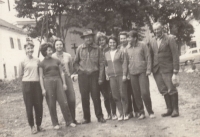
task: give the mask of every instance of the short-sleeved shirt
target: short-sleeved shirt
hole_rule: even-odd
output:
[[[30,59],[27,57],[21,61],[19,65],[19,74],[21,78],[22,76],[22,81],[39,81],[39,76],[38,67],[39,61],[40,63],[39,59],[34,57]]]
[[[52,57],[60,60],[62,69],[64,73],[68,75],[69,77],[71,74],[72,70],[70,70],[71,68],[69,67],[72,67],[72,58],[70,54],[68,53],[63,52],[62,56],[58,56],[56,53],[52,54]]]
[[[52,58],[44,58],[44,59],[43,61],[39,63],[39,68],[40,66],[43,70],[43,72],[44,78],[55,77],[60,77],[59,66],[61,63],[59,60],[51,57]]]

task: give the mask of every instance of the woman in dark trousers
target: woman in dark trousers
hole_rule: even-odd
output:
[[[111,36],[110,38],[109,36],[108,42],[110,49],[110,50],[105,53],[105,64],[107,67],[106,72],[109,78],[110,82],[111,89],[113,98],[115,101],[116,105],[118,109],[119,114],[118,121],[125,120],[129,119],[128,118],[128,115],[126,114],[128,107],[127,88],[127,86],[125,82],[126,81],[127,71],[127,64],[125,56],[123,51],[117,48],[118,44],[117,39],[115,36]]]
[[[61,110],[67,126],[75,127],[77,125],[73,123],[73,119],[68,105],[66,95],[64,90],[68,89],[67,88],[65,80],[64,74],[61,67],[61,63],[58,59],[52,58],[53,48],[52,44],[50,43],[43,43],[45,44],[41,45],[41,52],[44,57],[43,61],[39,63],[40,81],[41,86],[42,90],[42,94],[47,97],[46,98],[47,104],[49,109],[52,122],[55,130],[60,129],[60,127],[58,121],[56,109],[56,102],[57,100],[61,108]]]
[[[25,53],[26,51],[26,57],[20,62],[19,67],[19,75],[22,80],[22,85],[23,97],[26,108],[27,118],[28,118],[28,122],[31,128],[32,134],[34,134],[40,131],[44,131],[44,130],[41,126],[43,111],[43,104],[42,106],[43,100],[42,91],[40,86],[39,79],[39,74],[38,69],[39,59],[34,57],[33,58],[34,46],[32,43],[28,43],[24,45]],[[35,117],[37,128],[34,125],[33,108],[35,111]]]
[[[144,119],[145,117],[145,115],[143,103],[143,101],[149,114],[150,118],[155,118],[154,112],[153,112],[152,108],[152,104],[150,94],[149,84],[149,80],[148,76],[151,74],[151,60],[150,51],[148,47],[144,43],[140,42],[138,42],[138,33],[135,31],[130,31],[128,34],[129,47],[126,49],[126,53],[128,65],[129,74],[133,91],[133,92],[137,107],[138,107],[140,115],[138,119]]]
[[[104,81],[103,82],[100,86],[100,91],[104,98],[104,103],[108,116],[107,115],[107,120],[114,119],[112,120],[116,120],[117,119],[116,112],[116,105],[113,99],[110,86],[109,80],[105,73],[105,68],[104,71],[104,79],[103,77]],[[109,49],[108,45],[107,44],[108,39],[104,33],[100,32],[98,32],[97,35],[97,43],[99,46],[103,54],[105,55],[105,51],[106,53]]]
[[[66,95],[69,107],[74,123],[78,124],[75,118],[76,110],[75,112],[76,106],[75,92],[74,90],[73,83],[71,78],[72,72],[73,74],[73,69],[72,58],[70,54],[65,52],[64,51],[65,45],[63,41],[63,40],[58,38],[58,39],[55,40],[53,46],[56,51],[53,55],[52,53],[52,57],[57,59],[60,60],[62,69],[65,75],[65,81],[67,86],[67,90],[65,90]]]

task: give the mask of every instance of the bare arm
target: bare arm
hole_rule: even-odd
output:
[[[72,57],[70,55],[69,60],[69,65],[68,63],[69,66],[69,70],[71,76],[73,72],[73,68]]]
[[[147,45],[143,44],[142,47],[143,45],[144,56],[145,54],[145,60],[147,63],[147,74],[150,74],[151,72],[152,65],[152,61],[150,53],[150,50]]]
[[[24,74],[24,69],[23,62],[20,62],[19,64],[19,68],[18,75],[19,73],[19,78],[21,81]]]
[[[61,65],[59,65],[59,70],[60,74],[63,84],[64,91],[65,90],[67,90],[66,82],[65,79],[65,75],[62,69]]]
[[[75,56],[73,65],[74,71],[74,73],[78,73],[79,67],[80,55],[79,56],[80,52],[79,54],[81,46],[81,45],[77,48],[76,53],[76,55]]]
[[[47,95],[46,94],[46,91],[44,86],[44,82],[43,75],[44,77],[43,70],[40,66],[39,69],[40,83],[41,87],[43,96]]]

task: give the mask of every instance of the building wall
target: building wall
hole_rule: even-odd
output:
[[[24,45],[26,42],[26,36],[25,34],[21,34],[17,32],[12,31],[4,28],[0,27],[0,79],[4,79],[10,80],[15,78],[18,77],[18,65],[21,60],[25,57]],[[37,44],[35,47],[35,51],[34,56],[37,56],[39,46]],[[11,48],[11,45],[10,38],[13,38],[14,48]],[[19,50],[18,43],[18,39],[20,39],[21,44],[21,48]],[[5,66],[6,73],[6,77],[5,79],[4,71],[4,64]],[[15,73],[15,68],[13,67],[16,67],[16,71]]]

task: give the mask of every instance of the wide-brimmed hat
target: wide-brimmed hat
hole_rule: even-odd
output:
[[[91,29],[88,29],[84,31],[81,37],[81,38],[85,38],[84,37],[92,35],[93,37],[95,35]]]

